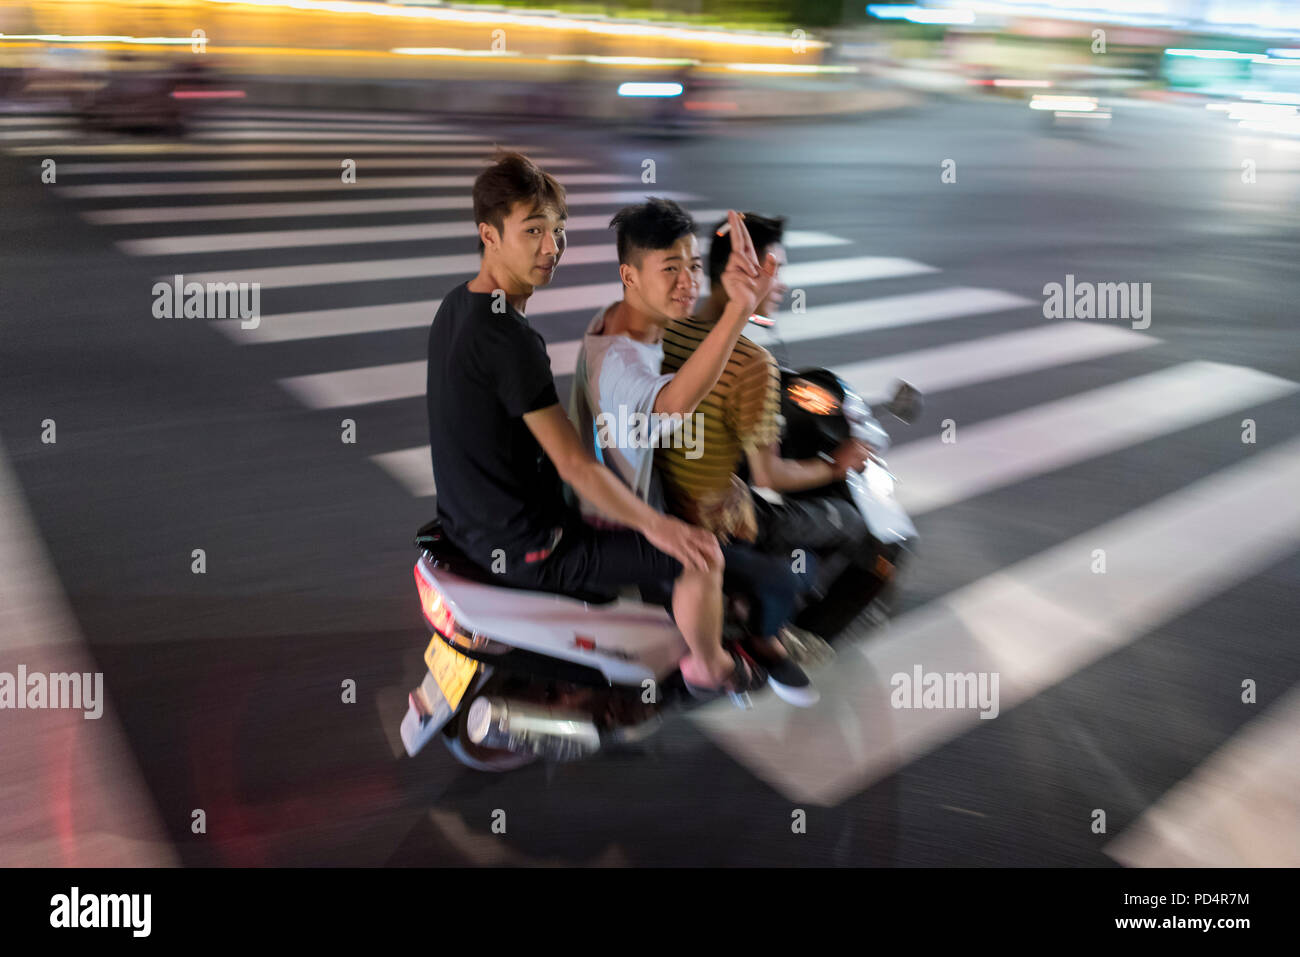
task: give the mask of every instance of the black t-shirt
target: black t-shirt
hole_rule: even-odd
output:
[[[505,303],[505,312],[493,312],[493,294],[471,292],[464,283],[452,290],[443,300],[430,328],[427,391],[428,416],[438,512],[451,540],[477,562],[491,568],[494,549],[504,549],[507,571],[516,569],[528,553],[550,547],[555,527],[564,524],[568,511],[559,474],[523,420],[524,414],[559,403],[544,341],[517,310]]]

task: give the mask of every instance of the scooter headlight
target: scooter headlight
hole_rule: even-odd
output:
[[[871,492],[881,498],[893,498],[895,484],[893,476],[880,464],[873,460],[868,460],[864,473],[867,486]]]

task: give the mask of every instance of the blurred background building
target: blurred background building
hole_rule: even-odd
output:
[[[869,4],[835,0],[665,0],[622,4],[560,3],[543,10],[522,3],[356,2],[349,0],[39,0],[0,4],[0,91],[13,98],[65,98],[75,105],[134,98],[139,106],[151,96],[192,101],[238,98],[256,104],[369,106],[460,113],[618,117],[663,115],[663,99],[695,119],[846,112],[872,106],[898,86],[1027,98],[1057,85],[1071,95],[1083,92],[1227,96],[1286,106],[1300,89],[1300,6],[1279,0],[1120,0],[1087,5],[1060,0]]]

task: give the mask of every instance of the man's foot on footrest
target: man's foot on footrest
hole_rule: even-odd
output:
[[[768,683],[774,692],[784,701],[798,707],[811,707],[819,701],[820,696],[804,669],[787,655],[781,655],[764,648],[764,642],[750,639],[746,644],[748,648],[768,671]]]
[[[831,645],[819,636],[811,632],[792,625],[786,625],[780,630],[778,638],[794,662],[804,667],[816,667],[834,658],[835,652]]]

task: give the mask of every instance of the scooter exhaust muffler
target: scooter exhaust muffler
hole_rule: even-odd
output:
[[[589,715],[581,712],[560,710],[532,703],[495,697],[479,697],[472,702],[466,717],[466,733],[471,742],[484,747],[518,751],[531,750],[543,757],[558,760],[573,760],[585,757],[600,749],[600,733]]]

